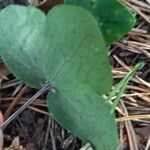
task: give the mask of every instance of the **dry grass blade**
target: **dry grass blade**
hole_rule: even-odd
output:
[[[91,144],[87,144],[80,149],[81,150],[93,150],[90,145]]]
[[[5,119],[8,117],[15,106],[19,101],[27,89],[27,86],[24,86],[20,91],[16,97],[14,99],[9,107],[6,111],[5,115],[4,116]]]
[[[150,121],[150,115],[149,114],[147,115],[134,115],[126,116],[119,118],[116,119],[117,122],[130,120],[134,120],[145,119],[149,119]]]
[[[150,146],[150,135],[149,138],[147,142],[145,150],[149,150]]]
[[[128,137],[129,144],[130,150],[138,150],[138,144],[135,132],[133,127],[131,121],[125,121],[125,125]],[[123,102],[121,102],[121,105],[126,115],[128,116],[128,112]]]
[[[150,9],[150,6],[147,4],[141,1],[135,0],[126,0],[134,4],[143,8],[145,8]]]
[[[149,16],[148,16],[141,11],[138,7],[129,3],[125,1],[122,1],[127,5],[138,14],[144,19],[146,20],[144,21],[147,21],[150,25],[150,20]]]
[[[2,150],[3,146],[3,134],[1,128],[0,130],[0,150]]]
[[[146,0],[149,4],[150,4],[150,0]]]
[[[0,130],[0,150],[2,150],[3,146],[3,133],[1,129]],[[1,110],[0,112],[0,124],[2,124],[4,120]]]
[[[28,106],[28,108],[34,111],[44,115],[50,116],[49,112],[47,112],[32,106]]]

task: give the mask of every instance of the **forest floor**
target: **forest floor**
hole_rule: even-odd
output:
[[[150,0],[124,0],[123,1],[134,13],[137,19],[137,22],[134,28],[125,36],[120,40],[109,46],[109,56],[112,67],[112,71],[115,84],[119,82],[130,70],[138,61],[144,61],[145,63],[144,67],[140,70],[137,73],[130,81],[122,97],[118,110],[116,110],[116,119],[118,127],[120,144],[118,149],[123,150],[137,150],[137,146],[139,150],[150,150]],[[55,150],[78,150],[86,144],[59,126],[48,114],[45,98],[45,95],[41,96],[27,108],[13,121],[8,125],[4,131],[4,150],[44,150],[48,149]],[[1,109],[0,118],[0,124],[13,113],[31,97],[38,91],[23,84],[14,77],[5,66],[1,59],[0,64],[0,111]],[[9,4],[12,3],[27,5],[29,3],[24,0],[0,0],[0,9]],[[53,0],[48,7],[49,8],[56,4],[60,0]],[[40,8],[47,10],[46,5],[35,4]]]

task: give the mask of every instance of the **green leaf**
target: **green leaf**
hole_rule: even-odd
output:
[[[87,89],[87,87],[82,87],[82,86],[75,90],[74,91],[63,89],[60,92],[59,90],[55,93],[49,93],[48,96],[48,107],[50,111],[56,120],[64,127],[87,142],[91,143],[92,147],[96,150],[116,150],[117,144],[117,135],[115,122],[114,118],[114,114],[110,116],[110,107],[101,96],[100,96],[91,90]]]
[[[47,77],[47,80],[53,83],[55,87],[60,86],[70,89],[70,88],[74,89],[78,87],[78,85],[82,84],[86,84],[92,88],[98,93],[103,94],[109,91],[112,85],[112,76],[106,48],[100,31],[97,23],[93,16],[87,11],[81,7],[66,5],[67,6],[63,6],[58,7],[54,7],[49,13],[47,17],[46,24],[46,36],[49,40],[50,48],[45,50],[42,57],[43,59],[42,61],[45,69],[44,71]]]
[[[90,13],[79,7],[68,6],[64,7],[59,6],[54,8],[47,16],[47,31],[50,30],[46,35],[53,34],[51,44],[53,44],[53,49],[51,49],[51,53],[48,49],[45,54],[45,58],[47,55],[50,59],[43,60],[46,66],[45,72],[50,81],[53,83],[56,88],[56,93],[50,93],[48,96],[48,107],[50,111],[53,115],[56,120],[63,126],[76,135],[86,141],[91,143],[96,150],[116,150],[117,140],[117,132],[115,123],[114,116],[109,114],[110,108],[98,93],[102,94],[106,92],[111,86],[111,82],[112,78],[108,61],[107,53],[104,46],[105,45],[97,23],[96,21]],[[52,64],[58,65],[57,71],[50,69]],[[56,32],[59,36],[55,35]]]
[[[41,67],[40,66],[41,61],[40,60],[40,56],[42,52],[45,48],[44,41],[44,36],[43,36],[45,29],[45,16],[41,11],[37,9],[33,9],[19,6],[13,6],[13,5],[6,8],[0,12],[0,54],[2,57],[7,66],[16,77],[24,82],[28,84],[32,87],[40,87],[42,83],[46,80]]]
[[[135,23],[135,19],[129,10],[118,0],[119,1],[115,0],[64,0],[64,3],[72,4],[81,6],[89,10],[95,17],[99,24],[99,26],[103,34],[106,44],[109,44],[117,40],[118,40],[129,31],[133,27]]]
[[[63,126],[79,137],[92,144],[95,150],[116,150],[117,132],[114,116],[109,114],[111,108],[105,102],[99,94],[101,95],[108,92],[112,84],[112,76],[104,41],[97,22],[93,16],[87,10],[77,6],[67,5],[61,5],[53,8],[46,17],[42,12],[34,8],[29,8],[17,6],[9,6],[0,13],[0,20],[3,20],[0,24],[0,48],[0,52],[2,57],[9,68],[15,75],[24,82],[34,87],[38,87],[46,80],[51,82],[56,88],[56,93],[49,93],[48,98],[48,107],[50,112],[54,114],[54,118]]]
[[[84,18],[84,14],[92,16],[86,11],[80,8],[81,11],[75,13],[75,15],[71,14],[70,16],[68,12],[72,11],[70,7],[63,13],[61,9],[55,14],[51,10],[46,19],[44,14],[37,9],[33,8],[29,8],[18,6],[9,6],[0,13],[0,19],[2,20],[0,24],[0,53],[3,59],[8,67],[16,77],[33,87],[38,87],[46,80],[53,81],[57,73],[63,66],[67,67],[67,62],[72,63],[71,58],[75,53],[77,54],[74,67],[77,67],[74,69],[83,70],[78,77],[79,82],[84,80],[84,82],[90,82],[91,86],[97,90],[102,94],[107,92],[110,88],[112,84],[111,70],[110,69],[107,56],[107,53],[104,47],[104,44],[102,36],[93,17],[87,18],[89,17]],[[67,80],[71,80],[75,83],[72,79],[77,76],[77,74],[66,72],[64,72],[65,76],[61,84],[68,85],[73,83]],[[83,60],[84,57],[89,57],[85,63]],[[70,17],[67,21],[66,19],[68,14]],[[86,51],[82,53],[85,55],[81,55],[80,51]],[[91,55],[87,56],[89,50]],[[85,67],[81,68],[83,62]],[[74,16],[77,18],[71,19]],[[63,14],[60,15],[59,11]],[[73,8],[79,8],[74,6]],[[82,16],[80,17],[76,16],[77,15]],[[71,65],[70,69],[73,67]],[[69,58],[71,61],[68,61]]]

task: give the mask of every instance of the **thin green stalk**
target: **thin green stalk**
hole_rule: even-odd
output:
[[[135,74],[136,74],[137,70],[141,69],[143,67],[144,63],[142,62],[137,64],[131,69],[131,70],[120,82],[113,90],[113,91],[109,93],[111,94],[109,94],[107,99],[109,100],[107,101],[111,101],[114,96],[116,96],[115,100],[112,106],[110,113],[112,114],[115,110],[115,109],[117,106],[120,100],[121,96],[125,90],[128,83]]]

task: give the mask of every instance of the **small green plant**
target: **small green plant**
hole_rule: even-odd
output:
[[[144,63],[142,62],[137,64],[136,64],[125,77],[121,80],[109,94],[107,98],[109,102],[110,101],[111,101],[115,95],[115,100],[112,106],[110,113],[112,114],[115,110],[115,109],[117,106],[120,100],[121,96],[125,90],[126,87],[131,78],[136,74],[137,70],[141,69],[144,65]]]
[[[9,6],[0,12],[0,54],[7,66],[18,79],[34,88],[40,88],[47,80],[56,88],[52,92],[48,92],[47,101],[49,111],[52,115],[63,127],[67,129],[75,135],[87,142],[91,143],[92,147],[96,150],[115,150],[117,146],[117,131],[114,114],[110,114],[111,107],[103,100],[102,95],[110,90],[112,83],[112,76],[110,66],[107,55],[106,45],[120,38],[131,29],[135,22],[135,19],[129,11],[119,2],[115,0],[65,0],[63,5],[56,6],[46,15],[36,8],[19,6],[15,5]]]

